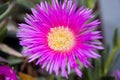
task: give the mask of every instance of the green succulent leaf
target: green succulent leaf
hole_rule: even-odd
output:
[[[4,63],[8,63],[8,61],[2,57],[0,55],[0,63],[3,62]]]
[[[17,0],[17,3],[24,7],[28,9],[30,9],[35,6],[36,3],[40,3],[41,1],[45,1],[43,0]],[[49,1],[50,1],[51,0],[49,0]],[[29,5],[28,6],[28,4],[29,4]]]
[[[119,47],[120,49],[120,37],[118,40]]]
[[[31,9],[31,7],[34,7],[35,3],[34,5],[33,1],[29,0],[17,0],[17,3],[27,8],[27,9]],[[29,4],[29,5],[28,6],[28,4]]]
[[[0,6],[0,15],[4,13],[7,9],[8,7],[8,3],[6,3]]]
[[[8,20],[7,19],[3,21],[0,25],[0,42],[2,42],[2,41],[5,37],[7,33],[7,28],[6,27],[8,23]]]
[[[94,76],[94,71],[90,68],[88,68],[87,71],[88,76],[88,80],[95,80],[95,76],[94,78],[95,74]]]
[[[7,29],[6,28],[4,29],[0,32],[0,42],[2,42],[5,37],[7,33]]]
[[[95,7],[96,1],[97,0],[87,0],[87,7],[90,7],[88,8],[93,9]]]
[[[116,53],[118,51],[118,47],[114,46],[116,47],[113,47],[113,48],[109,54],[109,55],[106,60],[105,62],[104,73],[106,75],[110,69],[112,63]]]
[[[99,79],[102,73],[102,69],[100,68],[102,68],[101,65],[101,61],[102,60],[99,59],[95,60],[95,78],[98,79]]]
[[[113,46],[118,46],[118,28],[116,28],[114,32],[113,41]]]
[[[14,65],[19,64],[23,62],[23,59],[21,58],[15,58],[10,56],[8,59],[10,65]]]
[[[13,9],[16,3],[16,2],[14,2],[9,5],[8,8],[4,12],[3,11],[1,12],[2,14],[0,15],[0,22],[3,21],[4,19],[9,16]],[[7,5],[6,6],[7,6]],[[3,12],[3,13],[2,12]]]

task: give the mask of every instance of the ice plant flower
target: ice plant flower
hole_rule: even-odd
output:
[[[16,75],[13,69],[12,70],[9,66],[1,65],[0,68],[0,80],[18,80]]]
[[[120,70],[118,70],[114,72],[113,75],[115,78],[115,80],[120,80]]]
[[[103,44],[98,40],[102,38],[102,37],[99,30],[98,32],[96,29],[99,24],[99,20],[95,20],[91,22],[89,21],[95,16],[93,15],[92,14],[92,10],[83,7],[77,8],[77,4],[76,1],[70,0],[66,0],[58,2],[58,0],[52,0],[52,4],[51,5],[46,2],[47,1],[41,2],[40,6],[39,4],[36,5],[36,9],[30,9],[32,10],[32,14],[26,14],[25,21],[27,23],[23,23],[19,24],[19,30],[17,34],[17,37],[19,37],[21,45],[27,48],[28,49],[24,51],[25,56],[29,56],[29,62],[36,60],[37,60],[36,65],[41,65],[41,68],[45,68],[50,74],[54,71],[57,76],[61,71],[61,76],[68,78],[68,74],[70,74],[72,68],[75,72],[76,72],[78,76],[82,77],[82,73],[79,68],[81,64],[85,67],[87,67],[91,65],[90,60],[92,58],[98,58],[101,56],[95,52],[97,51],[95,50],[102,49],[104,48],[100,45]]]

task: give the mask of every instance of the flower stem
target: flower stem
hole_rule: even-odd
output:
[[[91,75],[93,75],[91,69],[89,68],[87,69],[88,75],[88,80],[94,80],[93,76]]]
[[[104,75],[106,75],[109,69],[115,55],[115,54],[117,51],[119,47],[117,46],[115,46],[112,50],[107,59],[105,63],[104,71]]]

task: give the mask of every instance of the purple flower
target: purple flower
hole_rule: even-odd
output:
[[[92,10],[91,10],[87,8],[81,7],[77,10],[77,4],[75,1],[69,0],[64,0],[64,2],[58,2],[58,0],[52,0],[52,4],[51,5],[46,2],[46,1],[36,5],[36,9],[30,9],[32,10],[32,14],[27,14],[25,18],[25,23],[19,24],[19,30],[17,34],[17,37],[19,37],[21,45],[27,48],[28,49],[24,51],[25,56],[29,56],[29,62],[31,62],[35,60],[37,60],[36,65],[41,65],[42,68],[46,68],[46,69],[50,74],[54,71],[56,75],[58,75],[61,69],[61,75],[64,77],[68,78],[68,74],[70,74],[72,68],[75,72],[76,72],[78,76],[82,77],[82,73],[79,68],[82,64],[85,68],[91,65],[90,60],[92,58],[98,58],[101,56],[95,52],[98,49],[102,49],[104,48],[100,45],[103,44],[97,39],[101,39],[102,37],[100,33],[102,32],[100,31],[96,31],[96,29],[100,22],[97,20],[90,22],[90,20],[95,16],[93,15],[92,14]]]
[[[16,74],[15,73],[9,66],[1,65],[0,68],[0,80],[18,80]]]
[[[118,70],[114,72],[113,75],[114,77],[115,75],[115,80],[120,80],[120,71]]]

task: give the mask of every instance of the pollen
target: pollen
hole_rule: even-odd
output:
[[[49,33],[48,34],[48,38],[47,36],[48,42],[48,44],[50,48],[56,51],[66,51],[70,50],[73,46],[74,42],[75,42],[73,33],[70,29],[66,27],[66,28],[62,26],[61,27],[57,27],[51,28]]]

